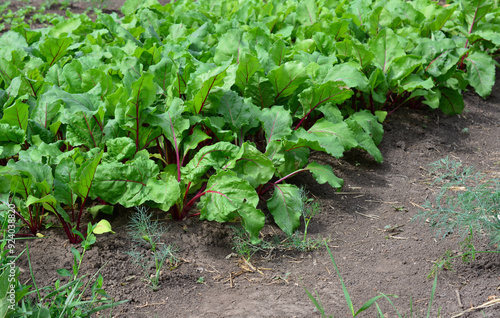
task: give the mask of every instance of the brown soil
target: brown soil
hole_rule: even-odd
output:
[[[356,308],[379,293],[399,295],[393,302],[398,310],[409,315],[411,298],[415,315],[425,317],[433,281],[427,278],[434,262],[448,250],[457,253],[459,238],[453,234],[443,239],[434,235],[428,224],[411,221],[425,201],[432,199],[437,189],[431,185],[428,164],[448,156],[481,170],[494,179],[500,176],[500,83],[486,101],[471,93],[466,94],[466,111],[460,116],[448,117],[437,111],[403,109],[391,115],[385,123],[385,135],[380,147],[385,161],[380,165],[362,151],[352,151],[340,160],[317,153],[313,158],[321,163],[330,164],[346,184],[338,194],[328,186],[318,184],[308,175],[298,175],[293,182],[304,185],[322,206],[322,212],[311,221],[309,232],[310,238],[327,237],[334,256]],[[276,249],[270,252],[254,255],[248,265],[239,257],[231,257],[233,232],[229,225],[191,219],[183,222],[163,221],[170,229],[163,239],[179,248],[178,256],[183,260],[173,271],[166,268],[162,274],[160,290],[153,291],[145,285],[141,269],[133,266],[125,252],[133,247],[126,229],[131,211],[117,209],[109,219],[116,234],[99,235],[96,245],[85,255],[82,273],[93,274],[103,265],[104,288],[114,299],[130,301],[114,309],[112,317],[320,317],[302,287],[317,291],[328,314],[343,318],[350,315],[334,268],[325,249],[304,253]],[[482,254],[471,265],[455,261],[452,271],[440,272],[435,298],[430,317],[447,317],[486,302],[490,296],[500,296],[500,258],[495,254]],[[71,269],[72,257],[69,245],[61,229],[48,229],[45,238],[29,242],[32,264],[37,286],[53,285],[58,277],[56,270],[60,268]],[[500,317],[500,305],[496,305],[461,317]],[[22,258],[17,264],[23,269],[22,282],[30,285],[27,260]],[[378,303],[387,317],[396,317],[394,309],[383,299]],[[476,245],[477,250],[491,249],[486,238],[479,236]],[[398,234],[383,231],[388,226],[400,225]],[[375,309],[371,308],[359,317],[376,317]],[[108,7],[119,8],[119,1],[109,1]],[[277,231],[271,224],[262,233]],[[205,283],[196,283],[202,276]]]

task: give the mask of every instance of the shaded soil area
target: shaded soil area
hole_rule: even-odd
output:
[[[416,317],[426,316],[433,280],[427,278],[435,261],[448,250],[457,254],[459,238],[455,233],[443,238],[435,236],[428,223],[411,222],[426,200],[431,200],[439,189],[433,186],[428,164],[447,156],[483,171],[490,178],[500,178],[500,85],[496,84],[489,99],[485,100],[466,92],[466,109],[462,115],[450,117],[438,111],[401,109],[386,119],[384,138],[380,146],[385,162],[378,164],[364,152],[352,150],[339,160],[320,153],[313,154],[313,159],[322,164],[330,164],[345,183],[342,192],[336,192],[327,185],[319,185],[308,175],[297,175],[291,182],[303,185],[321,205],[321,213],[312,219],[308,231],[309,238],[328,238],[330,247],[356,308],[379,293],[399,295],[392,301],[401,314],[410,314],[410,301]],[[191,219],[180,222],[170,221],[164,213],[155,215],[171,228],[163,237],[164,241],[177,247],[180,261],[176,269],[162,271],[160,290],[152,291],[143,280],[143,271],[134,265],[125,253],[134,247],[126,228],[132,211],[116,208],[113,216],[106,216],[116,233],[98,236],[97,242],[85,256],[81,274],[93,274],[103,266],[104,289],[117,300],[128,299],[128,303],[113,309],[113,317],[320,317],[303,289],[317,290],[327,314],[345,318],[350,315],[333,265],[324,247],[308,253],[277,248],[253,255],[249,262],[233,254],[233,224],[221,224]],[[500,296],[500,257],[495,254],[482,254],[470,265],[455,261],[452,270],[440,272],[431,317],[448,317],[484,303],[492,296]],[[60,268],[72,269],[73,256],[62,230],[55,228],[44,231],[45,238],[28,242],[37,286],[53,285],[58,278],[56,270]],[[461,317],[500,317],[500,305],[496,305]],[[31,284],[27,260],[23,258],[17,262],[22,269],[21,282]],[[395,311],[387,301],[380,299],[379,304],[386,317],[396,317]],[[477,250],[492,249],[486,238],[478,235],[476,243]],[[269,223],[262,232],[267,238],[279,230]],[[108,10],[119,10],[120,1],[108,1]],[[358,317],[376,317],[375,309],[371,308]],[[98,314],[109,317],[109,311]]]

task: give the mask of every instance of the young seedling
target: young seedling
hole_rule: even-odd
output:
[[[177,260],[175,256],[176,249],[171,245],[166,245],[160,241],[162,236],[169,230],[157,221],[151,221],[152,213],[147,212],[147,208],[141,207],[136,207],[137,212],[132,216],[128,227],[129,233],[134,241],[138,243],[136,249],[126,252],[132,259],[134,263],[142,268],[146,279],[153,290],[158,290],[160,283],[161,269],[167,260],[174,267]],[[137,249],[141,246],[149,248],[153,257],[154,267],[155,271],[153,275],[149,273],[149,267],[148,263],[152,258],[144,255]]]

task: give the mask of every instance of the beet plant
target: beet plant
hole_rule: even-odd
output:
[[[123,17],[99,13],[94,21],[82,14],[52,20],[53,26],[35,31],[21,25],[0,36],[0,129],[1,193],[9,195],[33,234],[38,230],[47,211],[55,214],[72,242],[79,241],[80,218],[92,199],[101,203],[91,211],[109,211],[116,203],[126,207],[145,205],[165,211],[177,220],[194,216],[220,222],[239,220],[255,243],[266,218],[262,206],[286,234],[291,235],[300,225],[299,187],[287,182],[294,176],[308,172],[320,183],[340,189],[342,181],[330,166],[308,161],[311,151],[321,151],[338,158],[353,148],[363,149],[381,163],[382,155],[377,146],[382,141],[384,117],[405,104],[417,108],[425,104],[450,115],[463,111],[462,92],[470,86],[483,98],[489,95],[495,79],[495,55],[500,44],[497,35],[500,24],[499,9],[491,2],[483,0],[461,0],[444,7],[430,0],[404,2],[395,0],[319,1],[309,0],[281,2],[239,1],[177,1],[163,6],[155,1],[127,0],[122,8]]]

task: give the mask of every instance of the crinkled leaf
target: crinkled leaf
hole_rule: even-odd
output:
[[[130,161],[125,164],[116,162],[106,163],[101,163],[97,168],[96,175],[92,185],[92,197],[98,197],[111,204],[115,204],[119,203],[125,207],[137,206],[144,203],[148,198],[149,191],[152,190],[146,186],[150,178],[154,178],[158,175],[159,169],[154,161],[138,156],[134,160]]]
[[[263,212],[256,208],[259,198],[254,188],[245,180],[240,179],[233,171],[221,171],[210,178],[206,188],[198,206],[200,209],[201,218],[212,221],[225,222],[233,220],[237,216],[241,217],[244,228],[250,234],[250,238],[253,243],[257,243],[259,240],[258,235],[265,223],[265,217]]]
[[[115,161],[119,162],[125,160],[123,159],[128,159],[132,158],[136,151],[136,147],[134,142],[131,138],[127,137],[119,137],[106,141],[107,151],[102,160],[109,161]]]
[[[209,169],[213,168],[217,170],[225,166],[227,162],[235,157],[239,151],[239,147],[227,142],[219,142],[213,145],[206,146],[199,150],[190,162],[184,167],[181,170],[187,180],[192,181],[196,181],[206,173]]]
[[[226,168],[235,171],[240,178],[248,181],[253,188],[257,188],[259,185],[267,183],[273,176],[275,171],[273,163],[268,157],[252,145],[245,141],[236,157],[227,163]]]

